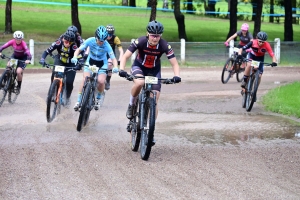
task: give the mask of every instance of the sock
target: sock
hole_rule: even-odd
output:
[[[97,96],[97,97],[95,98],[100,99],[102,95],[102,93],[98,91]]]
[[[18,86],[20,89],[22,81],[18,81]]]
[[[130,95],[130,100],[129,104],[131,105],[135,105],[137,97],[132,97],[134,96]]]
[[[106,80],[107,83],[110,83],[111,76],[107,75]]]
[[[247,82],[247,80],[249,76],[244,75],[243,80],[244,78],[244,82]]]
[[[81,101],[82,93],[80,92],[79,91],[78,96],[77,102],[80,102]]]

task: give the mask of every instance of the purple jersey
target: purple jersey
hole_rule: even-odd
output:
[[[165,53],[168,59],[174,58],[175,57],[174,52],[172,48],[165,40],[161,39],[160,39],[158,44],[154,46],[152,46],[148,43],[148,39],[146,36],[142,36],[134,41],[129,47],[128,50],[133,53],[138,49],[138,53],[136,59],[134,60],[147,68],[153,68],[157,66],[160,66],[160,57]]]
[[[10,46],[12,46],[14,50],[14,54],[13,52],[15,58],[23,58],[26,54],[27,56],[27,60],[31,60],[31,56],[32,57],[25,41],[22,40],[20,44],[16,44],[16,43],[15,39],[13,39],[9,41],[2,46],[0,48],[0,52],[2,52],[2,51]]]

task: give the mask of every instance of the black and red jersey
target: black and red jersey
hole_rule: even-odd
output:
[[[165,53],[168,59],[174,58],[175,56],[174,52],[171,46],[165,40],[161,39],[160,39],[158,44],[154,46],[152,46],[148,43],[148,39],[146,36],[142,36],[134,41],[135,42],[132,42],[128,49],[130,51],[133,53],[137,50],[137,55],[135,59],[135,61],[148,68],[160,67],[160,60],[161,56]]]

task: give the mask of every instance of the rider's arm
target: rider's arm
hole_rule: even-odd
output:
[[[121,56],[120,65],[120,70],[124,70],[125,68],[127,59],[128,59],[132,56],[132,52],[128,50],[126,50],[126,51],[122,57]]]
[[[253,42],[254,41],[250,41],[250,42],[241,48],[239,49],[238,54],[238,55],[242,55],[242,52],[247,49],[248,49],[252,46]]]
[[[119,61],[120,61],[124,53],[121,43],[120,39],[119,39],[117,35],[114,39],[114,42],[117,47],[119,51]]]
[[[175,76],[181,77],[180,76],[180,68],[178,63],[176,57],[172,57],[174,58],[169,59],[169,61],[171,64],[173,69],[174,75]]]
[[[8,48],[8,47],[13,45],[14,39],[13,39],[9,41],[0,47],[0,54],[1,56],[1,52],[5,49]]]
[[[228,43],[232,40],[237,37],[237,33],[234,34],[225,41],[226,42]]]
[[[82,50],[79,48],[78,47],[74,53],[73,57],[76,58],[77,58],[80,53]]]

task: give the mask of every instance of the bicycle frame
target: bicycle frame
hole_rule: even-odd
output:
[[[59,102],[61,98],[61,94],[63,86],[64,72],[65,68],[64,66],[56,65],[54,67],[55,74],[53,80],[53,81],[55,80],[59,80],[59,85],[55,101],[55,103],[58,103]]]

